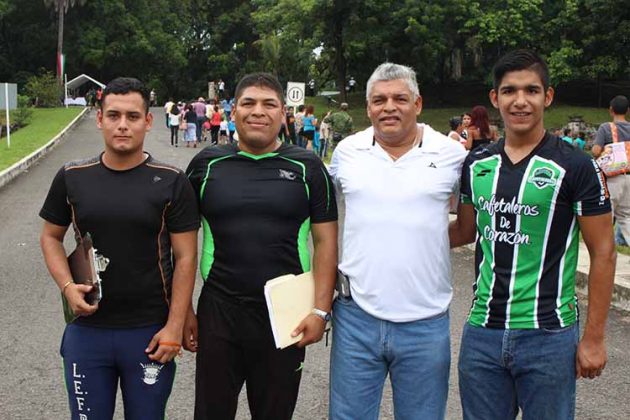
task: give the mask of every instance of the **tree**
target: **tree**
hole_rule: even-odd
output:
[[[43,0],[47,7],[53,6],[58,15],[58,31],[57,54],[58,60],[61,59],[63,52],[63,43],[64,21],[64,17],[70,7],[72,7],[76,4],[83,5],[86,0]],[[63,70],[60,65],[58,66],[57,75],[57,80],[60,86],[63,82],[63,74],[61,74]]]
[[[25,90],[26,94],[34,101],[35,106],[44,107],[55,107],[60,105],[60,99],[61,95],[60,86],[56,83],[55,76],[50,72],[42,68],[38,76],[31,76],[26,85]]]

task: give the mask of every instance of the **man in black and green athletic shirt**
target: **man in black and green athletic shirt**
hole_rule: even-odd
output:
[[[449,230],[452,248],[473,241],[476,235],[476,276],[472,306],[462,337],[459,365],[460,395],[465,419],[512,419],[522,410],[524,419],[569,419],[575,416],[575,378],[599,376],[607,361],[604,333],[611,296],[615,263],[611,210],[605,180],[595,162],[587,155],[544,130],[543,113],[553,100],[546,63],[532,51],[520,50],[506,54],[494,67],[494,88],[489,95],[492,103],[499,110],[505,125],[505,139],[472,152],[464,163],[461,189],[462,203],[459,208],[457,221],[452,223]],[[577,300],[575,294],[575,278],[580,231],[590,255],[588,312],[583,337],[579,340]]]
[[[201,263],[201,273],[205,283],[198,304],[198,342],[195,338],[197,329],[194,314],[190,314],[185,334],[187,348],[194,351],[198,344],[195,419],[231,419],[235,416],[240,389],[246,381],[250,411],[254,419],[290,419],[296,402],[304,357],[304,346],[321,339],[331,307],[337,260],[337,211],[333,187],[325,167],[316,155],[299,147],[280,142],[276,137],[284,117],[283,91],[277,79],[269,74],[259,73],[245,76],[236,87],[234,113],[239,144],[205,148],[190,162],[187,173],[198,198],[204,235]],[[275,347],[262,289],[267,280],[289,273],[298,274],[310,270],[311,261],[307,244],[309,233],[313,236],[314,254],[312,271],[315,279],[315,313],[306,317],[295,332],[304,332],[304,338],[296,345],[280,350]]]
[[[104,152],[93,158],[65,163],[55,177],[40,213],[44,221],[41,237],[41,245],[48,269],[77,318],[66,326],[61,346],[66,383],[72,419],[112,419],[118,385],[122,389],[125,419],[163,419],[175,374],[174,357],[180,352],[184,324],[194,285],[199,217],[192,189],[183,171],[158,161],[144,151],[145,134],[151,129],[153,117],[149,110],[149,92],[140,81],[130,78],[117,78],[108,84],[103,93],[96,116],[97,124],[104,137]],[[89,305],[85,295],[92,290],[90,286],[74,283],[62,241],[71,224],[77,237],[90,234],[95,248],[110,261],[102,275],[102,301]]]

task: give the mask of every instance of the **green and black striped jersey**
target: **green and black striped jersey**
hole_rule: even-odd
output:
[[[476,279],[473,287],[474,297],[468,320],[471,325],[495,328],[518,329],[555,328],[572,325],[577,319],[577,302],[575,294],[575,277],[578,251],[579,229],[576,216],[600,215],[611,211],[605,179],[592,158],[556,137],[547,133],[540,143],[526,158],[513,165],[504,150],[504,140],[477,149],[470,153],[462,169],[461,202],[474,205],[477,230],[476,253]]]

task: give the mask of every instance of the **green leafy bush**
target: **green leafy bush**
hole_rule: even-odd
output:
[[[27,125],[30,121],[33,114],[33,110],[30,106],[30,98],[25,95],[18,95],[18,108],[12,112],[13,120],[18,126],[23,127]]]
[[[40,107],[52,107],[61,106],[61,101],[60,100],[62,92],[61,86],[58,85],[55,76],[49,71],[42,70],[38,76],[33,76],[29,78],[25,88],[25,93],[35,101],[35,106]]]

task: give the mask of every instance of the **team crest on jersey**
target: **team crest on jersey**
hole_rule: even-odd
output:
[[[155,384],[158,380],[158,376],[160,372],[164,365],[161,365],[156,363],[152,363],[144,364],[140,363],[143,370],[143,377],[142,379],[145,384],[150,385]]]
[[[542,189],[548,186],[552,186],[552,187],[556,185],[556,179],[554,179],[554,174],[552,170],[548,168],[542,167],[544,168],[537,168],[533,173],[528,180],[529,183],[533,183],[537,188]]]
[[[287,170],[279,169],[279,177],[285,179],[292,180],[296,180],[297,176],[295,173]]]

